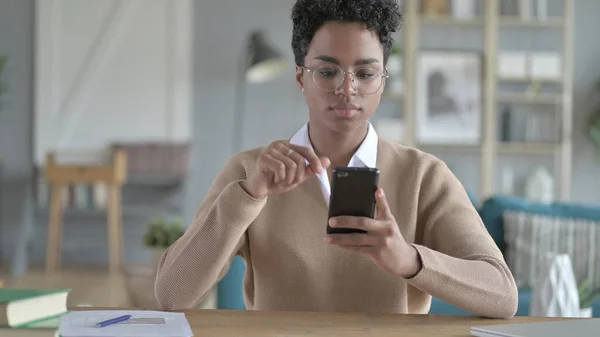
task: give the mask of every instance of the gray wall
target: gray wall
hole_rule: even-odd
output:
[[[0,112],[0,154],[4,159],[4,180],[0,197],[1,207],[0,247],[4,248],[2,256],[6,257],[8,251],[7,246],[14,238],[16,231],[16,220],[20,217],[24,196],[24,184],[28,176],[32,173],[31,155],[31,134],[30,130],[32,117],[33,105],[33,29],[34,25],[33,8],[33,0],[0,0],[0,55],[6,55],[10,58],[3,79],[8,91],[3,100],[3,106]]]
[[[268,32],[268,37],[290,59],[290,69],[283,77],[271,83],[249,86],[246,95],[246,123],[243,137],[245,149],[264,144],[274,139],[289,137],[308,117],[303,99],[294,82],[292,56],[290,44],[291,29],[290,10],[294,0],[255,0],[251,1],[222,0],[218,1],[197,1],[195,9],[195,93],[194,140],[192,158],[192,174],[186,186],[184,220],[188,222],[217,174],[234,151],[232,141],[233,117],[237,63],[244,39],[250,29],[262,29]],[[19,224],[25,178],[32,173],[30,154],[31,142],[30,129],[33,105],[33,0],[0,0],[0,54],[8,54],[11,59],[7,76],[10,82],[10,93],[4,111],[0,112],[0,152],[6,162],[2,200],[2,219],[3,229],[0,236],[5,258],[13,252]],[[582,129],[591,107],[588,97],[593,84],[600,76],[600,44],[594,42],[597,29],[596,13],[600,13],[600,0],[576,0],[575,81],[573,187],[573,200],[581,202],[600,204],[600,163],[594,162],[592,145],[584,138]],[[177,188],[132,187],[125,192],[126,203],[130,206],[125,221],[127,243],[126,260],[131,263],[149,261],[149,255],[141,245],[141,238],[147,218],[163,210],[176,212],[183,201]],[[70,217],[67,221],[71,229],[64,241],[73,242],[94,240],[95,244],[89,249],[72,245],[63,256],[66,263],[105,263],[103,218],[97,214],[84,214]],[[467,187],[477,189],[477,156],[447,156],[441,157],[448,161]],[[36,238],[32,250],[34,263],[42,263],[44,254],[47,216],[42,212],[36,216]],[[457,42],[458,34],[450,30],[443,35],[431,38]],[[388,114],[382,106],[381,114]]]
[[[34,0],[0,0],[0,55],[7,55],[9,59],[7,71],[3,77],[9,90],[0,113],[0,154],[5,160],[2,188],[0,218],[0,268],[6,267],[16,248],[23,219],[24,200],[30,179],[33,175],[31,129],[34,104],[33,89],[34,63]],[[124,220],[125,262],[133,264],[151,262],[151,252],[143,246],[142,237],[149,219],[158,215],[181,216],[183,201],[182,185],[137,185],[127,185],[123,190]],[[65,212],[63,248],[62,258],[64,266],[74,266],[107,265],[107,243],[106,216],[104,212],[92,211]],[[31,266],[42,265],[45,259],[48,213],[45,209],[36,209],[32,220],[34,235],[29,247]]]
[[[221,168],[232,153],[231,149],[234,87],[236,57],[240,51],[244,36],[249,29],[258,28],[265,29],[276,46],[286,52],[292,63],[290,10],[294,1],[258,0],[243,2],[231,0],[197,2],[195,11],[197,36],[195,37],[196,63],[195,73],[196,83],[195,93],[194,148],[193,166],[196,172],[190,179],[186,201],[186,219],[190,221],[197,206]],[[576,0],[575,40],[574,109],[574,146],[572,199],[577,202],[600,204],[600,178],[600,163],[594,161],[593,148],[584,136],[583,126],[591,108],[589,94],[593,83],[600,78],[600,44],[595,42],[595,31],[600,27],[596,20],[596,14],[600,12],[600,0]],[[308,116],[302,98],[297,92],[292,71],[284,78],[272,83],[248,88],[246,119],[251,121],[244,129],[245,148],[265,144],[274,139],[290,136]],[[465,38],[461,29],[444,27],[423,33],[423,47],[443,46],[466,43],[464,47],[472,49],[482,48],[483,34],[469,31],[469,38]],[[479,160],[477,155],[463,154],[459,155],[435,153],[448,163],[467,188],[478,192]],[[539,34],[516,43],[523,47],[544,34]],[[386,103],[377,114],[388,115],[392,104]],[[542,157],[534,159],[535,163],[552,165],[552,161]],[[532,161],[519,160],[523,163],[531,163]]]

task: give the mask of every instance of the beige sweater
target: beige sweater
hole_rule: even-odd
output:
[[[196,306],[214,285],[225,275],[234,256],[241,255],[247,264],[244,283],[245,303],[249,310],[355,311],[381,313],[427,313],[433,296],[479,316],[505,318],[513,316],[517,309],[517,287],[501,253],[488,233],[462,185],[443,162],[428,154],[380,139],[378,147],[377,166],[380,170],[380,185],[385,191],[391,209],[406,240],[417,248],[422,262],[422,270],[412,279],[404,279],[387,274],[366,257],[328,245],[324,241],[327,218],[327,207],[317,177],[313,177],[291,192],[258,200],[248,195],[240,184],[250,173],[261,149],[255,149],[234,155],[219,174],[198,210],[193,223],[182,237],[165,252],[159,264],[155,288],[158,303],[166,310],[183,309]]]

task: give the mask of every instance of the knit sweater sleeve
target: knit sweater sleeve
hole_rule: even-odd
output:
[[[479,215],[473,206],[463,186],[443,162],[435,160],[423,171],[419,195],[418,226],[422,232],[421,244],[414,244],[422,263],[422,269],[417,275],[407,281],[417,288],[443,301],[479,316],[494,318],[510,318],[516,313],[518,302],[518,293],[516,284],[512,275],[504,260],[501,252],[487,231]]]
[[[181,238],[165,251],[159,263],[155,283],[155,295],[161,307],[166,310],[188,309],[197,306],[213,286],[225,276],[234,257],[246,254],[247,248],[246,230],[259,214],[266,203],[266,199],[258,200],[249,195],[239,184],[246,178],[244,161],[241,154],[233,157],[219,174],[196,212],[193,222]]]

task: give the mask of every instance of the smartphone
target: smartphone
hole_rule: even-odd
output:
[[[333,217],[345,215],[374,218],[376,207],[375,193],[378,187],[379,179],[379,171],[377,168],[361,167],[338,167],[333,170],[328,216],[328,220]],[[350,233],[365,233],[365,231],[356,229],[346,228],[331,228],[327,222],[327,234]]]

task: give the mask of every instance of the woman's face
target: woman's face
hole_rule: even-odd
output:
[[[296,76],[299,87],[304,89],[304,95],[309,108],[310,122],[337,132],[350,132],[364,125],[374,113],[378,106],[384,86],[384,82],[381,75],[384,71],[383,56],[383,49],[376,34],[366,29],[359,23],[327,23],[317,31],[309,47],[305,60],[305,69],[298,67]],[[340,70],[354,74],[343,74]],[[354,75],[354,85],[351,81]],[[317,82],[313,81],[313,75]],[[328,91],[321,89],[333,89]]]

